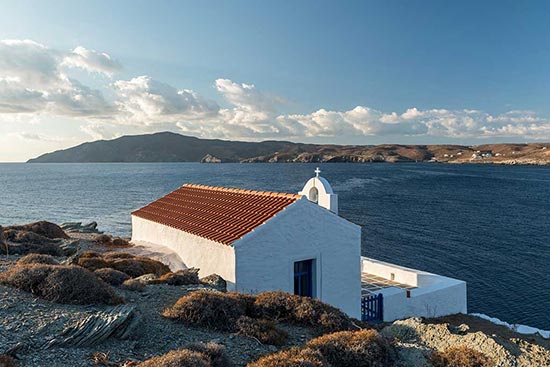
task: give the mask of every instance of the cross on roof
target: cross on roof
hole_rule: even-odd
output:
[[[320,171],[319,167],[317,167],[314,172],[315,172],[317,178],[318,177],[319,177],[320,172],[321,174],[321,169]]]

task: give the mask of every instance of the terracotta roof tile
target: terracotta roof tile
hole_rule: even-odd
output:
[[[229,245],[261,225],[301,197],[301,195],[282,193],[247,190],[190,184],[186,184],[174,191],[140,209],[134,211],[132,215],[175,228],[217,242]]]

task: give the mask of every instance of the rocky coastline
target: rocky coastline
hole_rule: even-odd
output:
[[[216,275],[199,280],[193,269],[181,270],[172,269],[154,253],[145,253],[127,240],[100,233],[96,224],[67,223],[61,226],[46,222],[38,222],[19,226],[0,227],[0,366],[113,366],[122,367],[171,366],[176,364],[160,364],[166,357],[153,358],[183,348],[224,350],[224,362],[210,360],[199,366],[311,366],[340,367],[338,363],[329,364],[330,355],[313,355],[319,363],[309,364],[272,364],[265,362],[293,353],[311,357],[311,346],[337,338],[338,333],[319,337],[319,331],[313,324],[305,325],[282,319],[262,321],[259,325],[276,327],[284,338],[280,341],[260,340],[262,334],[249,334],[244,331],[199,326],[179,323],[165,316],[168,308],[190,295],[206,292],[225,295],[225,281]],[[373,364],[365,360],[357,366],[442,366],[434,356],[443,355],[449,350],[466,350],[490,364],[463,364],[459,366],[550,366],[550,341],[536,334],[526,335],[475,316],[459,314],[435,319],[414,318],[383,324],[369,324],[349,320],[353,333],[370,329],[384,349],[384,362]],[[42,271],[68,271],[91,275],[83,291],[73,279],[57,278],[58,284],[73,284],[69,295],[61,286],[49,293],[17,288],[28,269],[34,273]],[[92,283],[109,288],[115,304],[92,302],[82,303],[82,292],[93,293]],[[370,349],[359,351],[344,345],[348,353],[363,353],[364,358],[379,358]],[[254,319],[244,318],[245,325],[256,325]],[[205,303],[198,307],[206,311],[209,306]],[[16,282],[8,275],[19,274]],[[61,302],[61,296],[67,297],[68,302]],[[220,295],[220,302],[227,302]]]

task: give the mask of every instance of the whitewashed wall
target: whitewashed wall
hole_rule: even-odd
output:
[[[281,290],[290,293],[294,293],[293,272],[294,261],[315,259],[316,273],[315,296],[321,300],[337,307],[353,317],[360,317],[361,232],[360,227],[303,198],[286,208],[265,225],[250,233],[234,244],[236,255],[236,278],[238,291],[255,293],[266,290]]]
[[[410,297],[406,297],[406,291],[395,287],[383,289],[379,293],[383,293],[383,319],[387,322],[410,317],[436,317],[459,313],[467,314],[467,284],[463,281],[396,265],[368,258],[362,257],[362,271],[389,279],[391,273],[395,274],[395,281],[419,287],[410,291]]]
[[[202,277],[212,274],[218,274],[227,281],[228,290],[233,290],[235,287],[235,252],[233,247],[205,239],[168,226],[164,225],[134,216],[132,216],[132,241],[142,241],[165,246],[176,252],[185,264],[189,267],[195,267],[200,269],[199,276]]]

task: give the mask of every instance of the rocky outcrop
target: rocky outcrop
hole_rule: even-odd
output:
[[[200,163],[221,163],[222,161],[221,159],[214,156],[210,154],[206,154],[200,161]]]
[[[61,229],[68,232],[85,233],[102,233],[97,228],[97,222],[93,222],[83,225],[82,226],[82,222],[66,222],[68,223],[63,223],[60,225]]]

